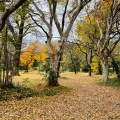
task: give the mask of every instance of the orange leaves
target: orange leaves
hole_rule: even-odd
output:
[[[40,61],[44,61],[47,57],[47,52],[46,54],[47,51],[45,47],[46,46],[44,46],[40,43],[36,41],[34,42],[32,42],[29,46],[29,47],[22,51],[20,58],[21,65],[24,65],[22,66],[29,64],[29,67],[31,67],[35,59],[36,60],[39,62]]]

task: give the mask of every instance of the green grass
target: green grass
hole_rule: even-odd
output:
[[[110,78],[109,81],[105,82],[99,82],[99,85],[103,86],[107,86],[111,87],[118,88],[120,89],[120,79],[114,78]]]
[[[19,100],[24,98],[31,97],[38,95],[38,92],[30,89],[31,88],[22,87],[18,86],[20,87],[16,87],[11,89],[6,89],[0,90],[0,101],[7,100]]]
[[[48,87],[46,86],[41,89],[41,87],[39,90],[39,88],[36,90],[30,88],[19,86],[17,86],[17,87],[9,89],[4,89],[2,90],[1,88],[0,93],[0,101],[9,100],[19,100],[30,97],[35,97],[35,96],[43,98],[43,97],[50,96],[48,97],[52,96],[66,93],[71,91],[71,88],[66,87],[62,86],[54,87]]]
[[[71,88],[66,87],[62,86],[52,87],[46,87],[48,86],[44,87],[44,88],[40,93],[39,95],[42,96],[52,96],[61,94],[66,93],[71,91]]]

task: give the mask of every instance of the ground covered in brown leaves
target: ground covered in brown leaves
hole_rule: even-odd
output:
[[[95,76],[94,74],[91,78],[86,74],[82,74],[80,73],[76,75],[72,73],[62,73],[60,80],[59,78],[59,83],[64,86],[66,86],[72,88],[71,92],[61,94],[53,96],[40,98],[41,97],[30,97],[19,100],[0,101],[0,120],[120,120],[120,89],[112,88],[110,87],[100,86],[97,84],[99,79],[100,79],[100,76]],[[25,80],[24,76],[22,79],[24,80],[23,82],[27,81],[28,77],[30,77],[30,75],[29,74]],[[21,77],[17,77],[17,83]],[[36,84],[32,81],[31,85],[32,85]],[[35,79],[38,79],[37,75],[33,74],[37,77]],[[34,78],[33,75],[31,76]]]

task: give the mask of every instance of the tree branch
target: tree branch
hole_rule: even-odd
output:
[[[62,22],[62,32],[64,30],[65,18],[66,13],[68,4],[69,2],[69,0],[67,0],[65,8],[63,15]]]
[[[29,12],[29,14],[31,18],[37,26],[41,28],[48,38],[48,33],[46,31],[42,26],[38,24],[31,14]]]
[[[3,27],[4,29],[6,19],[8,18],[11,13],[12,13],[17,9],[24,3],[28,0],[18,0],[17,2],[7,9],[6,9],[2,15],[2,17],[0,19],[1,23],[0,21],[0,31],[2,31]]]
[[[81,1],[77,8],[76,9],[76,10],[73,14],[69,24],[65,32],[66,37],[68,37],[70,31],[74,22],[76,18],[80,12],[84,7],[84,6],[90,2],[92,0],[84,0],[86,1],[81,0]]]
[[[41,16],[40,17],[47,26],[49,29],[50,26],[48,22],[46,21],[45,16],[45,15],[41,9],[39,9],[39,8],[36,4],[35,2],[32,2],[36,9],[39,13]]]
[[[61,37],[63,33],[61,28],[60,25],[60,24],[57,18],[56,13],[57,1],[58,0],[52,0],[53,8],[53,15],[56,26]]]
[[[78,6],[78,0],[75,0],[75,6],[71,9],[73,10],[68,11],[68,16],[71,21],[71,17],[72,18],[70,14],[74,12]]]

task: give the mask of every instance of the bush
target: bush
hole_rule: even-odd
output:
[[[85,64],[82,68],[82,72],[88,72],[89,70],[88,66],[86,65]]]

